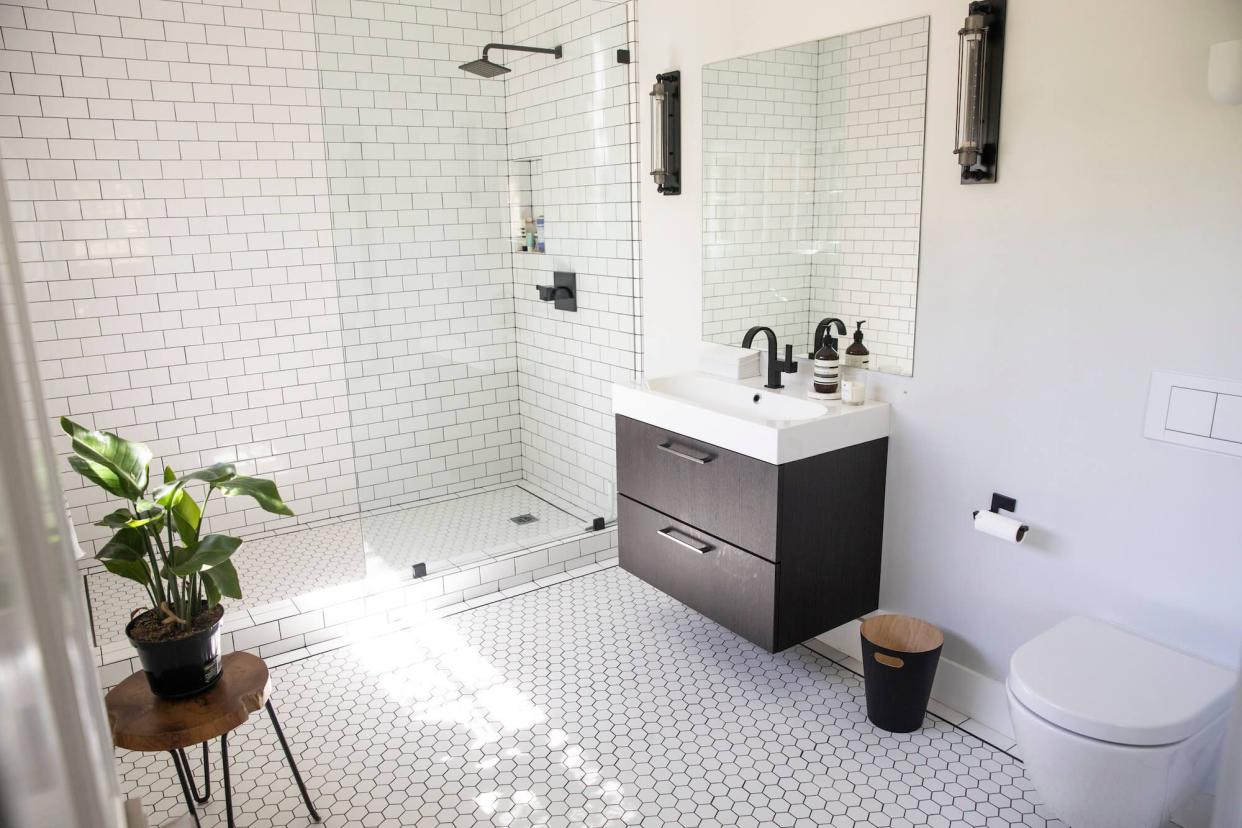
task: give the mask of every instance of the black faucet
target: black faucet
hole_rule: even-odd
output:
[[[830,333],[831,327],[835,323],[839,337],[845,337],[847,334],[847,329],[845,323],[840,319],[833,317],[821,319],[817,326],[814,335],[810,357],[814,359],[814,354],[819,350],[823,341],[825,333]]]
[[[761,332],[765,334],[767,341],[767,374],[768,378],[765,387],[772,389],[779,389],[784,387],[781,381],[781,373],[797,373],[799,364],[793,359],[792,345],[786,344],[785,360],[780,360],[777,355],[778,349],[776,335],[770,328],[762,326],[754,326],[748,330],[744,337],[742,344],[742,348],[750,348],[756,335]]]

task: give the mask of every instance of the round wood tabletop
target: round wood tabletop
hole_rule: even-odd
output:
[[[247,652],[233,652],[222,657],[221,677],[212,689],[200,695],[185,699],[171,700],[162,699],[152,694],[143,671],[135,673],[106,693],[105,702],[114,744],[121,748],[138,751],[166,751],[188,747],[220,736],[231,731],[243,723],[267,701],[269,690],[268,668],[262,659]]]

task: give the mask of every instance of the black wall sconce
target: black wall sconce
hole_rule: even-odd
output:
[[[958,85],[955,150],[960,167],[962,184],[993,183],[997,180],[997,154],[999,138],[1004,29],[1006,0],[979,0],[970,4],[964,26],[959,31]]]
[[[651,93],[651,172],[660,193],[666,195],[680,194],[680,71],[657,74]]]

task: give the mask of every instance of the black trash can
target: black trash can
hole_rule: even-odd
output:
[[[878,727],[891,732],[905,733],[917,730],[922,726],[943,644],[943,634],[935,627],[919,619],[900,615],[883,615],[865,619],[861,627],[861,637],[868,718]]]

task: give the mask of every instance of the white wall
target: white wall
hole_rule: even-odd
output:
[[[1175,4],[1110,0],[1085,5],[1058,0],[1011,3],[1006,51],[999,184],[960,187],[952,150],[957,38],[967,3],[947,0],[829,3],[818,0],[683,0],[640,8],[640,40],[644,73],[682,69],[683,195],[658,196],[644,167],[642,215],[646,367],[651,375],[689,367],[698,333],[701,260],[701,66],[712,61],[926,14],[932,16],[916,350],[913,378],[877,376],[872,390],[894,404],[881,606],[926,617],[947,631],[946,655],[994,677],[1004,676],[1009,655],[1022,641],[1071,612],[1092,613],[1225,663],[1237,664],[1242,625],[1242,547],[1237,526],[1242,460],[1144,440],[1141,430],[1149,373],[1156,367],[1242,378],[1242,108],[1214,105],[1206,94],[1206,48],[1214,41],[1242,36],[1242,4],[1229,0]],[[971,531],[970,516],[995,490],[1018,497],[1021,515],[1035,527],[1027,544],[1011,547]]]

